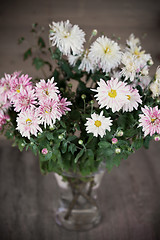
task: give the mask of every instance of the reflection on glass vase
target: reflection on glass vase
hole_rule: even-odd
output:
[[[59,200],[59,204],[58,208],[56,212],[56,223],[61,226],[67,229],[71,230],[80,231],[87,230],[95,226],[99,223],[101,219],[101,215],[99,207],[97,203],[97,190],[100,185],[103,176],[105,171],[103,167],[103,169],[99,169],[97,173],[91,174],[93,175],[83,177],[72,173],[68,174],[63,173],[63,176],[59,175],[55,173],[55,177],[58,183],[60,196]]]

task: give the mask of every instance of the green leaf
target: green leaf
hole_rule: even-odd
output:
[[[52,159],[52,151],[49,151],[45,156],[45,160],[48,161]]]
[[[149,148],[149,144],[152,138],[151,136],[146,136],[143,143],[144,146],[147,150]]]
[[[106,161],[106,167],[109,172],[111,171],[114,166],[114,162],[112,158],[107,158]]]
[[[62,153],[66,153],[67,149],[68,142],[64,140],[62,143],[62,148],[61,149]]]
[[[30,47],[24,54],[23,59],[24,57],[24,60],[28,59],[28,56],[29,58],[32,54],[32,49]]]
[[[45,63],[44,63],[43,59],[36,57],[33,59],[33,65],[35,65],[35,67],[38,71],[42,66],[44,66]]]
[[[106,141],[100,141],[98,144],[100,148],[107,148],[111,147],[111,143],[110,143]]]
[[[67,141],[69,141],[70,142],[75,140],[76,138],[77,140],[77,136],[73,135],[71,137],[70,135],[67,139]]]
[[[142,147],[143,145],[143,139],[141,138],[142,139],[137,139],[133,142],[133,146],[136,150]]]
[[[69,150],[73,155],[74,153],[77,149],[76,145],[72,143],[71,143],[68,148],[68,152]]]
[[[26,38],[22,37],[18,39],[18,44],[21,44],[25,39]]]
[[[46,132],[46,136],[48,140],[53,140],[54,138],[54,136],[52,132]]]
[[[62,121],[60,119],[60,123],[62,127],[66,129],[66,124]]]
[[[79,158],[83,155],[84,151],[84,148],[80,150],[80,151],[77,155],[74,161],[76,164],[78,162]]]
[[[38,47],[39,45],[40,49],[45,48],[45,46],[46,46],[44,41],[42,37],[39,37],[38,40]]]
[[[125,136],[130,137],[134,136],[137,132],[137,129],[131,128],[133,129],[127,129],[125,132]]]

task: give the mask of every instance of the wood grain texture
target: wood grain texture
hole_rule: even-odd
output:
[[[10,239],[16,240],[27,239],[47,240],[54,239],[67,240],[72,239],[85,240],[95,240],[99,239],[104,240],[108,239],[112,240],[116,239],[129,240],[153,240],[160,239],[160,182],[159,178],[160,174],[160,159],[159,157],[160,151],[157,143],[152,143],[149,151],[142,149],[134,154],[128,160],[122,161],[120,168],[114,168],[111,173],[106,173],[103,179],[102,184],[99,190],[99,201],[103,217],[101,223],[95,229],[85,232],[81,232],[67,231],[57,226],[54,219],[58,196],[58,188],[52,173],[42,177],[39,168],[39,163],[37,158],[33,156],[31,152],[24,152],[20,153],[18,149],[12,148],[9,142],[1,140],[0,147],[0,240],[6,240]]]
[[[24,152],[20,153],[18,149],[11,147],[11,143],[0,137],[0,240],[98,240],[156,240],[160,239],[160,147],[159,143],[152,143],[149,150],[142,149],[134,154],[127,160],[123,161],[119,168],[114,168],[110,174],[106,173],[99,191],[99,200],[103,216],[101,224],[91,231],[83,232],[73,232],[67,231],[58,227],[55,222],[54,217],[58,196],[58,189],[52,173],[42,177],[39,168],[39,163],[37,158],[33,156],[31,152]],[[31,23],[38,22],[46,28],[46,33],[48,30],[48,25],[52,20],[57,21],[69,19],[72,23],[77,24],[87,32],[87,39],[94,28],[104,32],[109,36],[115,35],[120,36],[123,43],[131,32],[142,39],[142,45],[147,53],[151,53],[155,64],[151,69],[152,75],[160,61],[160,2],[157,0],[142,1],[136,0],[114,0],[110,1],[106,0],[85,0],[77,1],[51,0],[39,1],[35,0],[29,1],[15,0],[13,1],[2,1],[0,9],[0,75],[2,76],[4,72],[11,73],[16,70],[20,70],[34,77],[43,77],[40,71],[36,72],[29,61],[24,63],[22,60],[22,54],[26,46],[17,46],[17,39],[23,35],[31,42],[30,31]]]

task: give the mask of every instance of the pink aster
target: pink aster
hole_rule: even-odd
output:
[[[13,102],[13,106],[15,107],[15,111],[17,112],[25,110],[28,108],[32,107],[37,103],[35,94],[35,90],[31,88],[33,87],[30,86],[28,86],[24,89],[20,89],[20,93],[17,95],[17,99],[16,97]]]
[[[9,116],[2,112],[0,112],[0,131],[2,128],[2,126],[7,122],[5,121],[9,119]]]
[[[58,109],[61,115],[65,115],[66,113],[66,111],[71,111],[71,109],[67,107],[70,105],[71,105],[73,104],[69,101],[67,101],[67,98],[61,98],[60,94],[58,97],[59,98],[58,103]]]
[[[51,80],[49,78],[47,82],[44,80],[40,80],[40,82],[36,84],[36,95],[40,102],[43,102],[44,100],[51,99],[58,100],[58,96],[57,95],[59,92],[58,87],[56,87],[57,82],[56,84],[54,81],[54,77],[52,77]]]
[[[99,87],[95,90],[96,89],[91,89],[96,92],[98,93],[95,96],[101,109],[102,108],[105,107],[106,109],[111,108],[113,113],[114,112],[119,111],[123,106],[124,104],[128,102],[127,95],[128,90],[125,83],[121,81],[117,81],[119,80],[116,78],[111,78],[111,80],[109,80],[106,82],[102,79],[100,79],[100,82],[98,82]]]
[[[139,95],[138,90],[133,88],[130,86],[128,86],[128,90],[127,97],[128,101],[123,105],[123,112],[130,112],[134,110],[135,109],[137,110],[139,104],[142,104],[141,96]]]
[[[151,136],[156,133],[160,134],[160,109],[159,111],[158,106],[151,108],[153,107],[147,107],[146,104],[144,108],[142,108],[142,110],[143,114],[140,114],[139,117],[140,117],[139,122],[140,122],[139,127],[142,127],[142,131],[144,132],[144,136],[150,135]]]
[[[9,101],[7,100],[6,102],[4,96],[0,95],[0,112],[6,112],[11,105]]]
[[[30,139],[30,135],[34,135],[37,136],[38,131],[42,132],[42,130],[39,125],[40,125],[41,121],[38,115],[38,113],[35,108],[31,107],[31,108],[26,109],[26,111],[21,111],[18,116],[16,120],[17,122],[17,127],[16,129],[21,133],[22,137],[28,137],[26,138]]]
[[[9,96],[10,92],[11,85],[11,81],[15,78],[17,77],[15,75],[13,76],[9,74],[4,74],[4,77],[0,79],[0,94],[1,96],[4,100],[6,102]]]
[[[33,79],[30,77],[26,74],[27,75],[22,74],[21,76],[17,76],[15,73],[15,77],[11,80],[13,81],[10,81],[10,93],[9,97],[11,101],[16,101],[14,100],[18,99],[19,95],[20,92],[28,86],[32,86],[32,82],[29,80]]]
[[[59,119],[60,120],[61,115],[58,108],[57,101],[55,100],[49,100],[49,99],[42,102],[41,102],[39,107],[37,111],[38,111],[38,115],[41,120],[41,123],[44,124],[45,129],[47,124],[48,125],[52,127],[53,127],[54,122],[55,124],[56,119]]]

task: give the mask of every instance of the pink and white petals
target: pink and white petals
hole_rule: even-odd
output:
[[[144,132],[144,137],[146,137],[148,135],[153,136],[151,135],[156,134],[154,133],[160,134],[160,111],[157,106],[152,108],[152,107],[145,106],[142,110],[143,114],[140,114],[139,117],[140,117],[139,122],[139,127],[142,127],[142,131]]]
[[[21,111],[18,115],[17,120],[16,118],[17,123],[17,127],[16,129],[21,133],[22,137],[27,137],[29,140],[31,135],[37,136],[38,131],[39,132],[42,132],[42,130],[39,125],[41,124],[41,121],[38,115],[38,113],[35,108],[31,107],[31,108],[24,110],[26,111]]]

